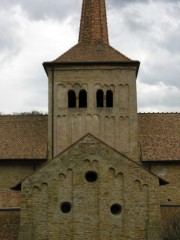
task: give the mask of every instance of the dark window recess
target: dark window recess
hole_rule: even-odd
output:
[[[82,108],[86,108],[87,106],[87,94],[86,90],[81,90],[79,93],[79,107]]]
[[[98,176],[96,172],[92,171],[88,171],[85,176],[85,177],[88,182],[93,182],[97,181]]]
[[[110,209],[110,210],[113,215],[117,215],[121,213],[122,209],[122,206],[119,204],[113,204]]]
[[[68,107],[71,108],[75,108],[76,106],[76,95],[74,91],[73,90],[69,90],[68,93]]]
[[[67,202],[63,202],[60,207],[61,211],[66,214],[67,212],[68,214],[71,210],[71,203]]]
[[[36,159],[35,161],[34,159],[34,164],[33,165],[34,171],[36,171],[37,167]]]
[[[106,93],[106,107],[113,107],[113,92],[110,90],[109,89]]]
[[[98,90],[96,94],[96,97],[97,107],[103,107],[104,106],[103,101],[104,94],[102,90]]]

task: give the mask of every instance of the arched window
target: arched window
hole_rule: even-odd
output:
[[[68,107],[71,108],[75,108],[76,106],[76,95],[74,91],[73,90],[69,90],[68,93]]]
[[[104,106],[103,101],[104,94],[102,90],[98,90],[96,93],[96,97],[97,107],[103,107]]]
[[[110,90],[109,89],[106,93],[106,107],[113,107],[113,92]]]
[[[87,106],[87,94],[86,90],[80,90],[79,95],[79,107],[82,108],[86,108]]]

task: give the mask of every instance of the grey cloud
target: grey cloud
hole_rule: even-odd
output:
[[[21,50],[21,38],[18,31],[20,27],[19,22],[14,19],[12,10],[10,8],[9,12],[9,15],[11,15],[11,18],[7,17],[7,12],[3,11],[0,11],[0,47],[1,53],[4,57],[3,60],[5,60],[7,56],[11,55],[12,56]]]
[[[72,0],[61,1],[51,0],[52,1],[46,0],[29,0],[23,1],[25,0],[19,0],[19,4],[26,10],[30,17],[31,17],[34,19],[41,19],[49,17],[62,19],[63,18],[67,15],[68,15],[75,11],[75,4],[72,4]]]
[[[144,21],[143,20],[139,13],[140,12],[134,11],[131,14],[131,16],[128,14],[125,15],[123,21],[124,19],[124,25],[126,25],[129,29],[131,31],[147,31],[149,23],[148,23]]]
[[[159,95],[155,94],[152,93],[154,92],[151,92],[148,94],[145,95],[147,96],[142,98],[144,99],[140,101],[139,105],[141,105],[138,107],[144,108],[150,106],[155,109],[158,107],[156,106],[166,106],[168,108],[179,108],[180,95],[179,97],[178,94],[174,94],[174,92],[170,90],[166,92],[165,92],[164,96],[160,96],[160,92]]]
[[[115,6],[122,7],[132,4],[140,3],[142,4],[146,4],[150,2],[150,0],[107,0],[107,5],[110,7]],[[179,0],[172,0],[174,1],[170,0],[151,0],[156,3],[157,2],[159,2],[172,3],[170,4],[175,3],[179,3]]]
[[[2,1],[1,6],[1,8],[8,8],[9,6],[16,5],[20,5],[26,12],[30,18],[37,20],[48,18],[64,19],[65,17],[75,13],[80,14],[82,2],[82,0],[64,0],[66,1],[48,0],[0,0]],[[106,0],[107,6],[108,8],[121,7],[119,8],[132,4],[140,3],[141,4],[146,4],[150,2],[150,0]],[[172,1],[172,0],[152,0],[155,2],[168,2],[172,3]],[[174,4],[180,0],[174,0]]]
[[[34,66],[32,73],[31,71],[30,77],[21,82],[20,86],[21,88],[21,93],[22,91],[24,95],[25,93],[25,97],[23,101],[24,106],[26,106],[27,110],[24,111],[31,111],[35,109],[39,111],[42,111],[47,112],[48,98],[48,81],[46,80],[47,76],[45,76],[45,73],[43,68],[41,64]]]
[[[148,70],[143,69],[145,68],[140,69],[140,73],[139,78],[141,82],[146,83],[150,85],[155,85],[160,82],[163,82],[165,85],[170,86],[174,86],[180,89],[180,69],[175,67],[174,64],[174,60],[172,59],[170,63],[167,59],[167,63],[165,64],[161,64],[161,62],[156,61],[154,65],[153,63],[147,64]]]
[[[55,0],[50,0],[52,1],[46,0],[2,0],[2,5],[1,3],[2,8],[7,8],[10,6],[16,6],[18,5],[22,7],[22,8],[27,14],[30,18],[37,20],[49,18],[63,19],[65,17],[80,11],[81,0],[74,0],[72,3],[72,0],[59,1]]]
[[[158,44],[165,49],[173,54],[179,54],[180,52],[180,25],[179,28],[175,30],[168,34],[169,35]]]
[[[172,86],[167,86],[162,83],[155,85],[152,86],[147,84],[140,86],[139,85],[137,97],[138,97],[138,107],[139,111],[149,111],[159,111],[163,112],[166,111],[173,112],[180,111],[180,105],[179,107],[180,97],[180,89],[177,88]]]
[[[179,3],[179,0],[153,0],[153,2],[158,2],[171,3],[171,4],[173,3],[177,4],[175,3]]]
[[[110,7],[118,6],[119,8],[119,6],[123,7],[129,4],[140,3],[147,3],[150,1],[148,0],[107,0],[107,5]]]

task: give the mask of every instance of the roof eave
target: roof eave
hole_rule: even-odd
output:
[[[169,182],[159,177],[158,176],[159,182],[159,186],[165,185],[169,184]]]
[[[48,75],[47,67],[48,69],[48,67],[52,68],[61,67],[63,66],[64,67],[72,65],[75,66],[83,66],[104,65],[110,65],[119,66],[117,65],[126,66],[135,66],[136,68],[136,77],[137,77],[140,65],[140,62],[135,60],[136,61],[131,60],[133,61],[110,61],[106,62],[100,61],[89,61],[79,62],[75,61],[67,62],[44,62],[43,65],[44,68],[47,75]]]

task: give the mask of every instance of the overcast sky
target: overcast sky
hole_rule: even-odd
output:
[[[42,66],[42,62],[53,60],[77,43],[82,0],[0,0],[0,110],[1,113],[28,112],[34,110],[48,112],[48,94],[47,77]],[[110,44],[125,55],[134,60],[139,60],[141,64],[137,82],[138,112],[180,112],[180,0],[106,0]]]

